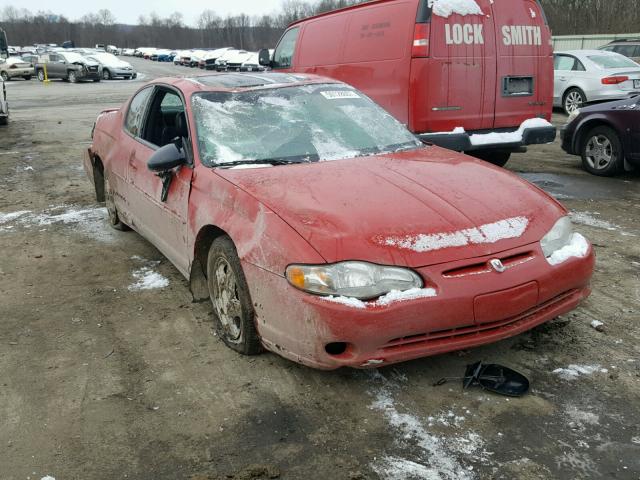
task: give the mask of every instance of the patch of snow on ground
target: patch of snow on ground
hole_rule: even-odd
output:
[[[377,240],[384,245],[398,247],[402,249],[412,250],[420,253],[448,248],[465,246],[471,244],[480,244],[495,243],[501,240],[520,237],[527,229],[529,221],[526,217],[515,217],[480,226],[453,232],[446,232],[431,234],[408,235],[403,237],[388,237]]]
[[[30,213],[30,211],[26,210],[22,210],[24,211],[18,211],[7,213],[1,213],[0,211],[0,225],[10,222],[20,217]]]
[[[157,289],[166,288],[169,284],[169,280],[153,269],[161,262],[157,261],[147,261],[135,255],[132,259],[145,262],[145,264],[131,273],[136,282],[128,286],[128,291],[135,291]]]
[[[446,18],[454,14],[458,14],[463,16],[468,15],[484,15],[480,7],[475,0],[429,0],[429,4],[432,8],[432,14]]]
[[[469,136],[472,145],[477,146],[490,144],[507,143],[518,143],[522,141],[524,132],[526,129],[552,126],[552,124],[545,120],[540,118],[533,118],[524,121],[520,126],[519,129],[513,132],[494,132],[486,134],[477,134]]]
[[[578,258],[583,258],[587,255],[589,248],[589,243],[580,233],[574,233],[569,244],[560,249],[555,251],[547,260],[552,265],[558,265],[566,261],[571,258],[577,257]]]
[[[599,213],[585,212],[571,212],[570,215],[571,218],[574,223],[612,231],[616,231],[619,227],[608,222],[604,220],[597,219],[592,215],[599,215]]]
[[[591,375],[596,372],[607,373],[607,370],[600,367],[600,365],[578,365],[572,364],[565,368],[559,368],[552,371],[563,379],[570,381],[578,379],[581,376]]]
[[[472,466],[463,465],[461,459],[472,458],[486,462],[489,454],[483,450],[484,440],[476,433],[469,431],[457,434],[453,431],[450,436],[439,436],[429,431],[427,424],[414,414],[401,412],[396,404],[393,391],[399,389],[399,385],[386,379],[377,371],[373,377],[376,389],[369,392],[375,397],[370,408],[381,412],[389,424],[397,433],[397,443],[406,451],[412,454],[412,459],[389,455],[377,459],[372,466],[373,470],[383,478],[397,480],[409,480],[417,478],[432,480],[470,480],[476,478]]]
[[[598,425],[600,420],[599,415],[590,412],[586,412],[581,410],[574,406],[568,406],[565,411],[568,417],[574,422],[582,425],[586,424],[591,425]]]
[[[356,298],[340,296],[332,296],[324,297],[324,300],[345,305],[351,307],[361,309],[372,308],[384,306],[388,306],[394,303],[424,298],[436,297],[437,293],[435,289],[431,288],[416,288],[403,291],[394,290],[374,301],[368,302],[363,301]]]
[[[48,475],[44,477],[43,476],[41,480],[55,480],[55,478],[51,476]]]

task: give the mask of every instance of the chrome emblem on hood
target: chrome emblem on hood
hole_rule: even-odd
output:
[[[498,259],[492,259],[491,261],[490,259],[490,264],[495,271],[499,273],[503,273],[506,269],[505,265]]]

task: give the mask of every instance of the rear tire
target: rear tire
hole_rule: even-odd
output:
[[[492,151],[486,151],[482,152],[470,152],[470,155],[499,167],[504,167],[508,162],[510,158],[511,154],[510,152]]]
[[[8,117],[0,117],[0,126],[4,126],[8,125]]]
[[[603,125],[594,128],[585,135],[580,147],[580,151],[582,158],[583,167],[590,173],[597,176],[613,176],[621,173],[624,167],[624,153],[620,139],[616,131],[609,127]]]
[[[113,192],[110,186],[107,175],[103,173],[104,179],[104,189],[105,205],[109,214],[108,219],[110,226],[115,229],[120,231],[124,231],[129,230],[129,227],[120,220],[113,196]]]
[[[0,77],[1,77],[3,81],[7,82],[10,81],[10,78],[6,71],[5,73],[4,71],[2,72],[0,72]]]
[[[217,333],[228,347],[244,355],[254,355],[260,353],[262,349],[255,325],[255,315],[249,291],[240,261],[235,247],[231,239],[227,236],[222,236],[215,239],[210,248],[207,261],[207,283],[216,319]]]
[[[45,79],[44,72],[43,70],[38,70],[37,75],[37,77],[40,82],[44,82]]]
[[[580,89],[576,88],[570,88],[565,94],[563,100],[563,107],[564,111],[568,116],[572,113],[577,109],[582,107],[586,102],[586,96]]]

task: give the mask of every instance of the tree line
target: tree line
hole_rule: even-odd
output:
[[[0,27],[4,29],[11,45],[32,45],[36,43],[61,43],[66,40],[73,40],[77,46],[91,46],[97,44],[111,44],[126,48],[147,46],[163,48],[190,48],[231,46],[252,50],[264,47],[273,47],[288,24],[302,18],[367,0],[284,0],[279,11],[273,14],[252,16],[246,14],[221,16],[211,9],[204,10],[198,17],[194,25],[187,24],[182,13],[176,12],[164,18],[153,12],[139,17],[136,25],[119,23],[111,11],[103,9],[74,20],[50,11],[40,11],[33,13],[28,10],[9,6],[0,9]],[[637,0],[541,0],[554,35],[583,34],[632,33],[640,32],[640,11]]]

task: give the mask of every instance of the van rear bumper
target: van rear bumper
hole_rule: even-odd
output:
[[[522,151],[524,146],[538,144],[546,144],[554,142],[556,135],[556,128],[552,126],[544,127],[524,128],[520,139],[515,141],[507,136],[504,138],[500,138],[501,134],[515,134],[517,129],[498,129],[486,131],[477,131],[457,133],[431,133],[417,134],[421,141],[432,144],[455,151],[465,152],[487,150],[494,150],[514,152]],[[488,140],[481,143],[476,141],[472,142],[471,136],[486,135],[485,139]]]

